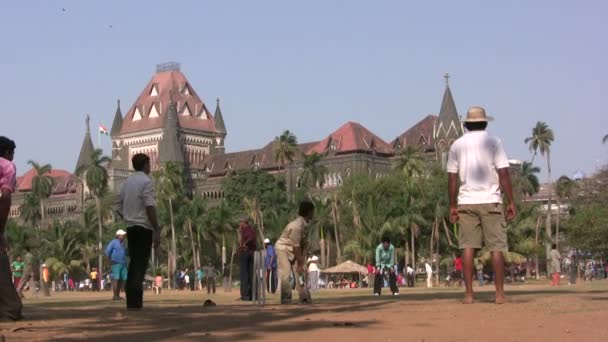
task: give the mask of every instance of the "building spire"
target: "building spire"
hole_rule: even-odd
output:
[[[462,126],[449,85],[449,80],[450,76],[447,72],[444,77],[446,85],[438,118],[435,131],[435,139],[437,143],[443,141],[445,147],[450,143],[448,142],[458,139],[463,133]]]
[[[117,108],[115,114],[115,115],[111,129],[110,134],[111,137],[115,137],[119,135],[121,130],[122,126],[123,119],[120,106],[120,99],[118,99],[117,102]]]
[[[175,102],[171,101],[168,108],[163,138],[159,144],[159,160],[161,163],[174,162],[183,163],[184,159],[183,150],[178,130],[179,123],[178,121],[177,106]]]
[[[85,133],[83,141],[81,147],[79,155],[75,169],[75,174],[82,169],[82,168],[91,164],[91,157],[95,149],[92,142],[90,130],[90,117],[87,113],[85,120]]]
[[[450,87],[449,86],[449,78],[452,77],[448,74],[450,73],[445,73],[443,77],[444,77],[446,84],[446,86]]]
[[[227,133],[223,117],[220,106],[220,100],[218,97],[216,100],[216,108],[214,116],[215,128],[216,132],[221,135],[225,136]]]

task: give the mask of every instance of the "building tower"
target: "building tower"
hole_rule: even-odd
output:
[[[449,84],[450,75],[446,73],[444,76],[446,84],[439,115],[434,127],[434,137],[436,156],[437,160],[441,161],[444,168],[447,162],[447,154],[454,141],[463,135],[463,126],[459,117],[457,111]]]

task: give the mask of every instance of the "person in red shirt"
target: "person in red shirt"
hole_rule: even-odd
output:
[[[460,286],[462,285],[463,275],[463,265],[462,258],[459,254],[454,260],[454,266],[455,270],[454,275],[454,280],[458,280],[458,285]]]
[[[241,283],[240,288],[242,301],[252,301],[252,287],[253,273],[254,253],[257,249],[256,236],[255,230],[250,226],[248,217],[243,217],[239,223],[240,246],[238,250],[240,265],[240,279]]]

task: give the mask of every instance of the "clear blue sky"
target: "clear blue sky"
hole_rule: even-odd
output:
[[[16,161],[20,173],[25,172],[27,159],[52,163],[53,167],[73,170],[82,141],[85,113],[91,113],[93,124],[102,123],[110,127],[118,97],[126,111],[152,75],[157,63],[173,60],[182,62],[182,69],[203,100],[213,109],[215,97],[220,97],[228,131],[227,147],[229,151],[261,147],[286,128],[295,132],[300,141],[320,140],[348,120],[360,122],[388,142],[427,114],[438,113],[444,86],[443,73],[451,73],[451,86],[459,113],[464,113],[469,105],[484,105],[496,119],[490,130],[502,137],[511,158],[530,159],[530,155],[523,141],[537,120],[546,121],[555,131],[556,141],[553,147],[554,174],[570,174],[579,169],[589,173],[607,161],[608,145],[601,145],[601,138],[608,133],[607,91],[608,77],[608,2],[604,1],[332,1],[49,1],[3,1],[0,10],[0,65],[3,69],[0,79],[0,133],[14,138],[18,145]],[[109,152],[109,139],[101,144]]]

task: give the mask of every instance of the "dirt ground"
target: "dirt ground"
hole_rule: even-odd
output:
[[[0,333],[8,341],[246,341],[501,341],[608,341],[608,281],[597,281],[592,283],[554,288],[538,285],[508,286],[509,304],[495,306],[491,286],[478,289],[477,302],[473,305],[461,305],[462,290],[456,289],[402,289],[400,297],[389,296],[371,297],[369,289],[351,290],[323,290],[314,294],[314,305],[276,306],[277,296],[272,296],[265,307],[237,302],[237,289],[230,293],[221,293],[208,297],[206,293],[185,291],[167,292],[159,296],[146,291],[144,312],[136,313],[126,312],[123,303],[109,301],[110,293],[54,293],[51,298],[28,299],[24,300],[26,320],[14,323],[0,322]],[[203,307],[202,303],[207,297],[219,304],[214,307]]]

